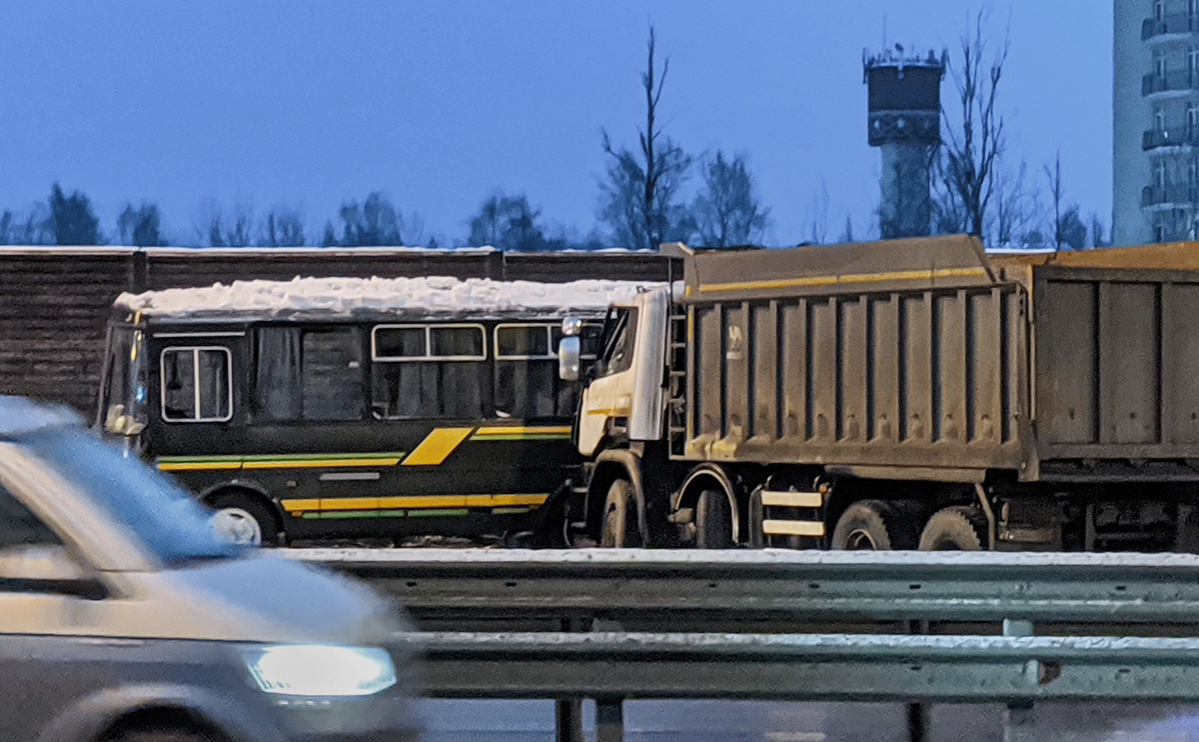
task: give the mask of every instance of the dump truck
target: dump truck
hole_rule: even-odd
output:
[[[1199,245],[1180,244],[1027,255],[989,256],[975,236],[948,236],[784,249],[692,250],[683,245],[664,246],[682,265],[683,280],[612,305],[573,428],[573,441],[588,463],[567,513],[570,538],[610,546],[786,547],[834,549],[1196,551],[1199,541]],[[568,339],[559,358],[563,377],[579,375],[578,344]]]

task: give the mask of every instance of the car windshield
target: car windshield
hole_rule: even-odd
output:
[[[203,507],[166,475],[133,458],[126,458],[119,447],[84,431],[57,429],[33,433],[23,440],[34,453],[51,464],[53,468],[91,497],[94,503],[130,529],[164,564],[175,565],[193,560],[236,556],[242,550],[220,538],[214,531]]]

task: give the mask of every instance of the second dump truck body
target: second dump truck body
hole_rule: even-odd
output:
[[[1199,541],[1191,515],[1199,497],[1199,261],[1186,246],[1157,246],[1050,255],[987,257],[977,239],[960,236],[776,250],[682,251],[686,281],[681,289],[651,291],[623,304],[606,334],[597,377],[586,391],[578,421],[580,451],[594,459],[586,506],[576,507],[576,521],[609,544],[634,537],[667,543],[694,540],[701,545],[766,544],[844,548],[1193,548]]]

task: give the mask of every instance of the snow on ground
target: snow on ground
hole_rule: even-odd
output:
[[[117,305],[152,316],[179,316],[210,312],[280,314],[307,312],[349,313],[358,310],[399,310],[435,312],[477,311],[484,312],[603,309],[614,302],[630,299],[639,289],[663,285],[650,282],[598,280],[581,280],[565,283],[543,283],[527,281],[500,281],[479,278],[463,279],[441,276],[408,278],[296,278],[290,281],[250,280],[199,288],[170,289],[133,294],[123,292],[116,301]]]
[[[504,563],[518,564],[541,563],[648,564],[735,564],[820,566],[825,565],[903,567],[958,565],[965,567],[983,567],[987,566],[1115,568],[1169,567],[1199,570],[1199,555],[1184,554],[1009,552],[828,551],[649,549],[464,549],[430,548],[424,549],[298,548],[279,550],[275,552],[296,559],[323,562],[427,563],[432,562]]]

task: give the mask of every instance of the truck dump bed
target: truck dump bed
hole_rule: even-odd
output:
[[[980,482],[989,471],[1011,471],[1022,479],[1199,478],[1199,332],[1199,250],[1188,244],[989,259],[976,238],[952,236],[777,250],[686,251],[683,307],[686,312],[685,368],[671,453],[687,460],[808,463],[863,476]]]

